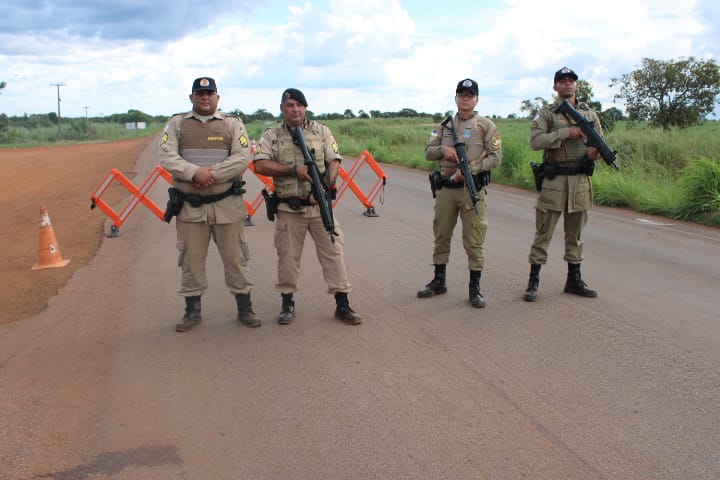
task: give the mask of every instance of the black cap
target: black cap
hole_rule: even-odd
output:
[[[192,87],[192,93],[203,90],[217,91],[215,80],[209,77],[201,77],[194,80]]]
[[[478,84],[474,80],[470,79],[465,79],[458,82],[456,90],[456,94],[466,90],[472,92],[477,97],[479,93]]]
[[[281,103],[284,103],[288,99],[293,99],[297,101],[307,108],[308,104],[304,95],[300,90],[293,88],[288,88],[282,93]]]
[[[554,82],[557,82],[560,78],[565,77],[570,77],[574,79],[576,81],[578,80],[578,76],[573,70],[568,67],[563,67],[555,73],[554,78]]]

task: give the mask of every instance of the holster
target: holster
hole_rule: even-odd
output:
[[[584,159],[583,170],[584,174],[588,176],[592,176],[594,172],[595,166],[595,161],[594,161],[586,155]]]
[[[476,190],[480,190],[491,183],[491,171],[483,171],[485,172],[480,172],[476,175],[473,175],[474,183],[475,181]]]
[[[429,174],[429,181],[432,194],[433,198],[436,198],[436,192],[443,187],[443,181],[442,176],[439,171],[435,170]]]
[[[542,184],[545,177],[545,168],[546,164],[542,163],[530,162],[530,165],[533,175],[536,189],[539,193],[542,189]]]
[[[169,199],[164,214],[164,221],[168,223],[172,220],[172,218],[180,213],[184,205],[184,197],[179,190],[173,187],[168,188]]]
[[[277,213],[278,205],[281,201],[274,191],[271,195],[266,189],[262,189],[261,192],[263,196],[265,201],[267,217],[269,221],[273,222],[275,219]]]

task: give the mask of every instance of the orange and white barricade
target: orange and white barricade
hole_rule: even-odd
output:
[[[172,184],[172,175],[160,166],[156,166],[138,189],[132,182],[117,169],[111,169],[91,197],[91,208],[99,207],[113,222],[108,237],[117,237],[121,235],[120,228],[137,206],[141,204],[148,208],[159,220],[164,221],[164,210],[157,206],[147,195],[159,177],[165,179],[168,184]],[[339,169],[339,176],[341,180],[333,206],[337,205],[345,192],[349,189],[354,193],[366,209],[363,215],[370,217],[377,217],[373,204],[374,200],[386,184],[387,177],[379,165],[368,151],[363,151],[347,171],[341,165]],[[128,190],[132,197],[122,210],[118,213],[101,198],[104,193],[113,182],[118,182]],[[368,165],[377,177],[368,194],[364,193],[356,183],[355,178],[360,170],[364,165]],[[261,190],[250,203],[246,198],[245,203],[248,214],[246,220],[246,225],[253,225],[251,219],[265,201]],[[269,193],[275,189],[272,179],[256,173],[251,162],[249,169],[260,181],[263,189]]]

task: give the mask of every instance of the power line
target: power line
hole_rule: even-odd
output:
[[[60,87],[62,86],[66,86],[66,84],[64,83],[59,82],[55,83],[52,83],[49,85],[58,87],[57,88],[57,106],[58,112],[57,110],[58,120],[58,134],[60,134],[61,130],[61,110],[60,106],[61,104],[60,91]]]

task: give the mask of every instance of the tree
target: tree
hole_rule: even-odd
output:
[[[404,108],[397,112],[397,116],[400,117],[417,117],[418,115],[417,111],[414,110],[409,108]]]
[[[643,58],[641,68],[618,78],[612,79],[610,87],[620,86],[620,90],[615,99],[624,99],[628,116],[631,121],[639,121],[648,120],[668,131],[672,125],[681,128],[701,123],[707,115],[713,113],[720,89],[720,69],[713,59],[705,61],[689,57],[676,60],[665,61]]]
[[[527,118],[533,119],[541,109],[548,104],[548,101],[540,97],[536,97],[533,99],[526,99],[521,102],[520,111],[523,112],[527,112]]]
[[[615,107],[612,107],[602,112],[607,118],[609,118],[614,121],[620,121],[625,120],[625,117],[621,110]]]
[[[353,113],[351,109],[346,109],[343,115],[344,117],[345,118],[350,119],[355,118],[355,114]]]
[[[0,90],[5,88],[7,86],[6,82],[2,81],[0,81]],[[1,95],[1,91],[0,93]]]
[[[254,112],[254,113],[250,115],[251,120],[268,121],[274,121],[275,117],[265,109],[259,109]]]
[[[601,102],[593,100],[593,92],[591,84],[586,80],[582,79],[577,81],[576,98],[578,102],[584,102],[591,108],[596,111],[600,120],[601,127],[605,132],[609,132],[613,130],[615,125],[615,119],[602,110],[602,106]]]

